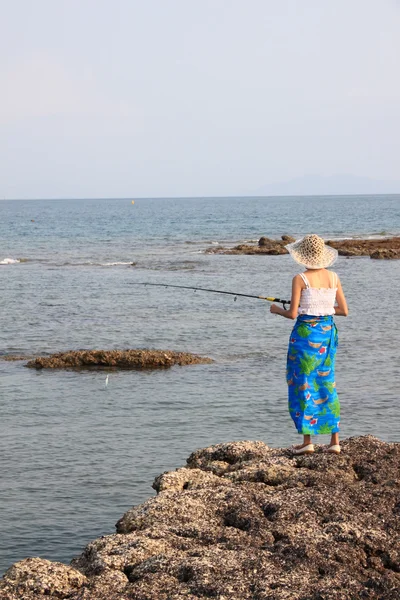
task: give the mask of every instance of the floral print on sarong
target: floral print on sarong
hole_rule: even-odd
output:
[[[325,434],[331,434],[339,431],[340,413],[340,404],[336,389],[335,376],[335,359],[338,340],[337,329],[332,316],[318,316],[300,315],[297,319],[290,337],[287,359],[287,377],[289,401],[289,411],[298,432],[304,435]]]

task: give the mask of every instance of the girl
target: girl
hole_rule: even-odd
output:
[[[310,435],[331,433],[331,441],[327,452],[340,454],[339,437],[340,405],[336,389],[335,376],[335,359],[338,337],[333,315],[348,316],[348,310],[346,301],[338,275],[325,269],[335,262],[338,254],[337,250],[326,245],[320,236],[312,234],[286,246],[293,259],[307,269],[293,278],[290,309],[286,310],[272,303],[270,312],[291,319],[297,319],[290,337],[287,359],[287,378],[289,397],[289,411],[298,432],[304,436],[303,444],[294,447],[293,454],[309,454],[315,452]]]

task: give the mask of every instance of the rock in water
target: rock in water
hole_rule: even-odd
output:
[[[166,350],[159,350],[133,349],[131,350],[113,350],[109,351],[101,350],[89,350],[71,351],[63,353],[58,353],[44,357],[38,357],[28,362],[26,366],[30,368],[43,369],[43,368],[52,369],[112,368],[121,369],[139,369],[168,368],[174,365],[204,364],[213,362],[211,358],[203,357],[189,353],[177,352]]]
[[[370,256],[373,259],[400,259],[400,248],[396,249],[390,249],[383,248],[385,249],[378,249],[371,253]]]
[[[329,241],[325,242],[329,245],[337,249],[340,255],[347,256],[369,256],[373,258],[396,259],[400,258],[400,237],[394,237],[390,238],[366,239],[349,239]]]
[[[187,459],[187,466],[161,475],[153,482],[158,495],[131,509],[117,523],[117,534],[102,537],[89,544],[81,555],[72,562],[71,574],[81,573],[83,578],[67,590],[58,584],[56,573],[53,587],[49,568],[45,568],[47,598],[67,598],[71,600],[166,600],[209,598],[224,600],[350,600],[363,599],[398,600],[400,587],[400,443],[383,443],[370,435],[344,440],[340,456],[330,455],[317,445],[315,455],[293,457],[289,449],[270,449],[262,442],[243,441],[220,444],[196,451]],[[6,600],[43,598],[43,593],[37,585],[24,585],[24,595],[18,596],[17,579],[6,574],[0,585],[0,598]],[[20,575],[19,580],[31,581],[30,564],[22,560],[25,576]]]
[[[348,257],[357,256],[369,256],[376,259],[400,259],[400,237],[392,237],[390,238],[364,239],[349,239],[326,241],[328,245],[333,247],[338,250],[339,255]],[[238,245],[232,248],[227,248],[220,246],[218,248],[212,247],[206,249],[206,253],[215,254],[243,254],[252,255],[256,254],[275,255],[287,254],[286,245],[295,241],[295,239],[287,235],[282,235],[281,240],[273,239],[264,236],[260,238],[257,245],[247,243]]]

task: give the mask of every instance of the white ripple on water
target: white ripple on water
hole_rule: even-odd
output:
[[[8,265],[17,264],[21,262],[19,259],[8,258],[4,258],[4,259],[0,261],[0,264],[4,265]]]

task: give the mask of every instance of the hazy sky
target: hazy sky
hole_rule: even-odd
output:
[[[400,180],[400,0],[0,0],[0,198],[113,197],[232,195],[250,193],[267,184],[311,174],[322,176],[344,173],[384,180]]]

